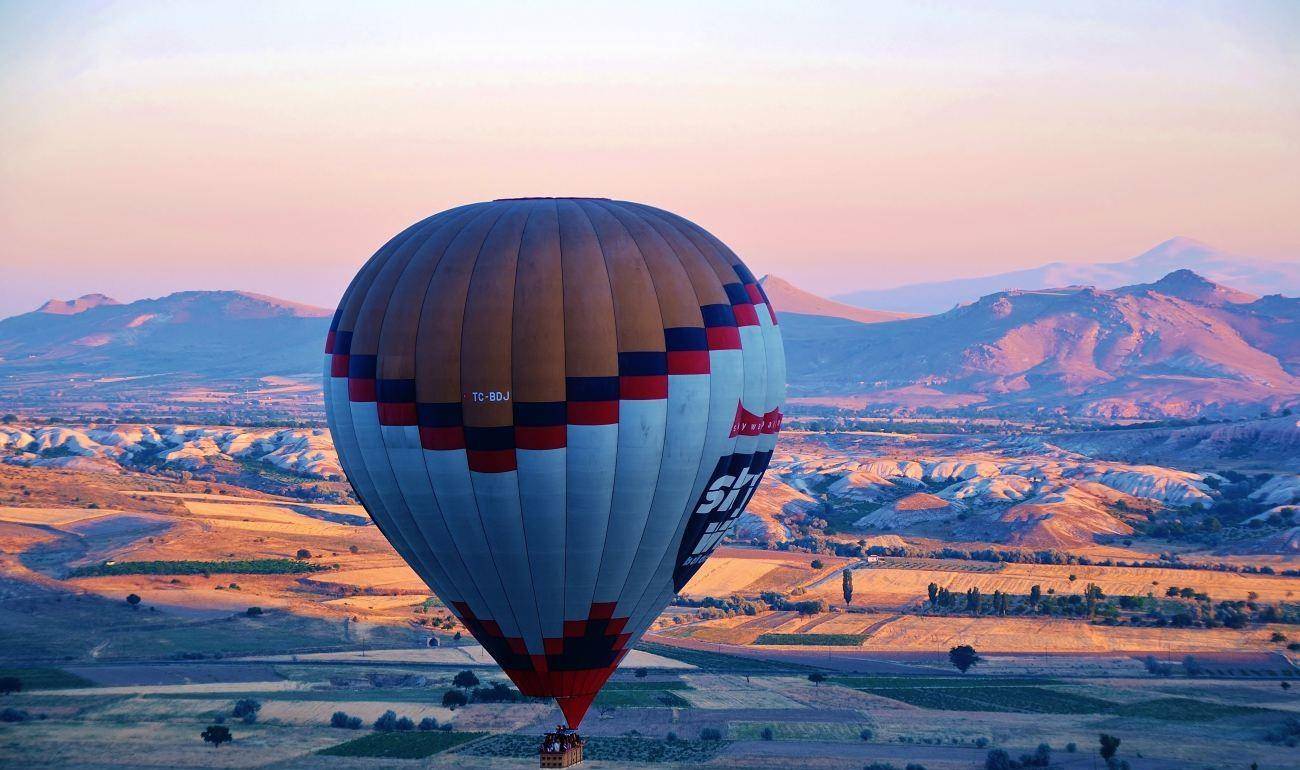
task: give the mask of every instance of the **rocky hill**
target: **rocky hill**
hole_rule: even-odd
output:
[[[0,373],[47,372],[53,374],[83,372],[99,375],[142,376],[160,374],[257,377],[269,375],[317,372],[331,311],[247,292],[231,291],[190,291],[123,304],[101,295],[90,295],[69,301],[52,300],[36,311],[0,320]]]
[[[822,297],[804,290],[777,276],[767,275],[759,281],[773,306],[780,312],[845,319],[862,323],[875,323],[913,317],[913,314],[873,310],[846,304]]]
[[[989,409],[1034,414],[1064,413],[1107,418],[1185,417],[1206,414],[1254,414],[1300,404],[1300,299],[1272,296],[1261,299],[1209,281],[1189,271],[1180,269],[1154,282],[1108,290],[1073,286],[1051,289],[998,292],[942,314],[871,325],[788,314],[782,317],[793,396],[843,395],[862,405],[945,411]]]
[[[863,290],[836,296],[841,302],[875,309],[920,313],[941,312],[988,294],[1015,289],[1040,289],[1058,286],[1087,285],[1108,288],[1153,281],[1174,270],[1189,269],[1216,282],[1261,295],[1280,293],[1287,296],[1300,296],[1300,263],[1273,261],[1228,254],[1186,237],[1174,237],[1131,259],[1109,263],[1051,263],[1035,268],[987,276],[920,283],[883,290]]]

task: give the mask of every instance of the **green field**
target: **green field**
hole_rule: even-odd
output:
[[[754,645],[797,645],[820,646],[860,646],[869,636],[864,634],[770,633],[764,633],[755,640]]]
[[[822,670],[817,668],[798,664],[688,649],[669,645],[643,641],[637,644],[635,648],[652,654],[681,661],[693,665],[706,672],[729,673],[777,674],[784,673],[803,673]]]
[[[583,758],[590,760],[617,762],[677,763],[698,764],[708,761],[727,745],[726,741],[679,740],[672,742],[657,739],[625,737],[595,737],[587,739]],[[531,735],[500,734],[476,742],[455,751],[466,755],[509,758],[537,758],[540,739]]]
[[[374,733],[321,750],[317,753],[321,755],[351,757],[375,757],[397,759],[414,759],[423,758],[475,740],[484,736],[482,732],[459,732],[425,731],[421,732],[400,732]]]
[[[1095,714],[1185,722],[1210,721],[1228,717],[1272,713],[1269,709],[1221,704],[1187,698],[1164,698],[1133,703],[1117,703],[1089,696],[1036,686],[968,686],[940,686],[896,687],[860,687],[856,689],[923,708],[938,710],[982,712],[1090,715]]]
[[[94,687],[95,683],[61,669],[49,667],[34,667],[32,668],[0,668],[0,677],[17,677],[21,682],[23,691]]]
[[[242,574],[297,574],[327,571],[330,567],[295,559],[254,559],[250,560],[204,561],[187,560],[173,561],[127,561],[84,566],[72,570],[69,574],[70,578],[144,574],[177,575]]]
[[[728,723],[727,736],[733,740],[761,740],[764,729],[771,728],[774,740],[809,741],[861,741],[861,730],[870,726],[866,724],[855,724],[820,722],[785,722],[779,721],[763,722],[737,721]]]
[[[668,690],[634,689],[624,690],[616,689],[612,690],[606,688],[599,693],[592,705],[599,707],[655,707],[690,708],[691,704],[680,696]]]

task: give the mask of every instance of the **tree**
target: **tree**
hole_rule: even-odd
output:
[[[929,599],[932,607],[936,604],[939,592],[939,588],[936,583],[932,582],[927,587]]]
[[[233,741],[233,737],[228,727],[220,725],[211,725],[204,730],[200,735],[203,741],[213,744],[214,749],[218,748],[221,743]]]
[[[445,692],[442,699],[443,706],[453,710],[459,706],[463,706],[468,703],[468,699],[464,692],[453,689]]]
[[[394,710],[386,710],[373,724],[373,730],[377,732],[393,732],[397,730],[398,718]]]
[[[416,725],[410,717],[406,716],[402,716],[395,722],[395,729],[399,732],[407,732],[415,730]]]
[[[241,719],[245,724],[252,724],[256,722],[258,713],[263,705],[259,702],[253,699],[246,698],[236,701],[232,712],[232,716],[237,719]]]
[[[808,675],[808,680],[813,683],[817,686],[819,686],[821,682],[825,681],[825,675],[819,672],[815,672]]]
[[[636,678],[641,679],[648,677],[648,670],[645,668],[639,668],[635,670],[634,675]]]
[[[342,711],[335,711],[331,717],[330,723],[331,727],[342,729],[350,729],[354,730],[359,729],[362,725],[362,721],[360,717],[351,716]]]
[[[814,559],[811,563],[811,568],[815,570],[819,570],[824,568],[824,563],[819,559]]]
[[[0,678],[0,695],[7,695],[22,691],[23,687],[21,679],[15,676],[4,676]]]
[[[294,558],[301,560],[305,560],[311,558],[311,554],[308,549],[302,548],[297,551]]]
[[[761,734],[761,740],[766,741],[774,741],[774,732],[773,727],[767,726],[762,729]]]
[[[130,593],[126,598],[126,602],[134,609],[137,609],[139,604],[142,602],[141,597],[134,593]]]
[[[966,673],[972,666],[981,661],[975,649],[969,645],[959,645],[950,649],[949,654],[950,661],[961,673]]]
[[[1031,586],[1029,597],[1030,604],[1035,607],[1036,607],[1041,599],[1042,594],[1041,587],[1037,584]]]
[[[245,611],[246,617],[258,617],[264,614],[264,610],[259,606],[251,606]]]
[[[846,607],[851,604],[853,593],[853,578],[851,570],[845,569],[842,573],[842,591]]]
[[[700,740],[705,741],[720,741],[722,738],[721,731],[716,728],[703,728],[700,732]]]
[[[433,717],[425,717],[419,722],[417,729],[420,731],[433,731],[438,729],[438,721]]]
[[[1115,756],[1122,739],[1105,733],[1099,735],[1099,740],[1100,746],[1099,753],[1102,758],[1108,760]]]
[[[480,681],[472,671],[468,670],[463,670],[456,674],[453,680],[453,685],[465,689],[471,688],[480,684]]]
[[[1011,770],[1014,766],[1009,754],[1004,749],[993,749],[986,754],[985,770]]]

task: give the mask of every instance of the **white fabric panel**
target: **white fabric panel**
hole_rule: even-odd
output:
[[[544,638],[558,638],[563,635],[565,578],[566,516],[566,480],[567,448],[544,450],[516,449],[518,487],[525,535],[527,540],[531,582],[535,592],[541,632]]]
[[[481,473],[470,471],[470,477],[478,503],[478,512],[485,532],[490,533],[488,543],[492,558],[483,569],[495,569],[505,590],[519,633],[511,636],[521,636],[530,654],[544,654],[538,616],[535,589],[531,579],[529,555],[524,533],[522,512],[516,472]]]
[[[641,597],[652,589],[657,593],[658,587],[650,584],[672,543],[673,535],[683,523],[693,501],[690,497],[704,447],[709,414],[709,374],[669,375],[665,437],[659,475],[647,522],[620,595],[615,617],[628,617]]]
[[[594,598],[594,602],[618,602],[646,526],[660,472],[660,463],[663,456],[668,406],[667,400],[620,400],[616,469],[607,531]]]
[[[454,601],[465,601],[479,617],[485,616],[488,611],[478,589],[452,544],[443,515],[432,490],[425,465],[418,427],[409,425],[381,427],[392,472],[414,522],[435,560],[440,580],[445,581],[445,590],[441,585],[433,587],[447,605]]]
[[[585,620],[588,616],[593,599],[600,561],[604,547],[613,494],[619,425],[568,425],[567,430],[567,460],[565,578],[565,620]]]
[[[390,528],[384,532],[392,542],[399,540],[415,560],[410,565],[425,582],[432,587],[436,584],[435,573],[432,567],[433,557],[419,530],[415,525],[391,469],[380,428],[376,402],[350,402],[349,407],[358,448],[364,459],[371,483]]]
[[[741,350],[710,350],[709,402],[704,444],[698,467],[686,505],[659,566],[645,593],[637,600],[631,619],[631,623],[643,623],[648,615],[652,618],[662,611],[664,605],[659,597],[665,584],[670,594],[672,590],[672,578],[685,529],[696,501],[702,493],[720,458],[731,455],[735,445],[735,438],[730,435],[742,391],[745,364]]]
[[[424,452],[426,470],[455,549],[460,554],[467,569],[473,576],[485,602],[490,610],[486,618],[496,621],[506,636],[521,636],[499,575],[493,564],[492,556],[478,511],[478,504],[470,477],[467,455],[464,449],[451,450],[429,450]]]

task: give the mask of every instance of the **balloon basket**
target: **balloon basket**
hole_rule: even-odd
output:
[[[575,730],[564,728],[557,728],[557,730],[544,735],[539,752],[541,768],[566,768],[583,762],[583,753],[585,742]]]

